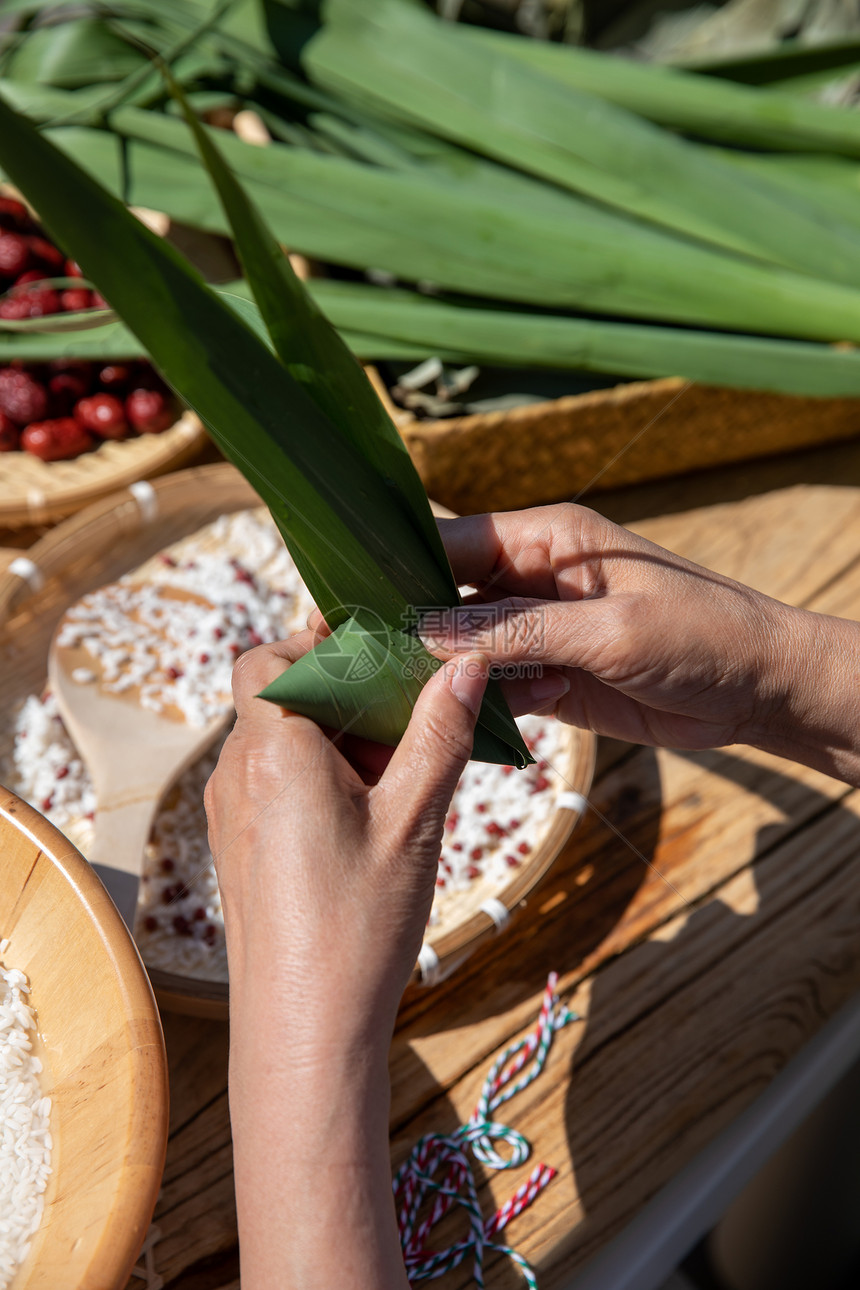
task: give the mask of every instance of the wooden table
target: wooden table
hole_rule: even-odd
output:
[[[391,1057],[393,1162],[429,1129],[450,1131],[469,1117],[492,1056],[534,1022],[548,971],[559,971],[561,994],[584,1018],[557,1035],[544,1074],[507,1106],[504,1119],[533,1143],[533,1159],[555,1164],[559,1175],[505,1235],[537,1267],[542,1290],[563,1286],[646,1202],[754,1099],[860,984],[860,866],[860,792],[788,762],[738,747],[696,754],[604,745],[587,812],[552,871],[509,930],[474,956],[446,984],[405,999]],[[822,611],[860,618],[860,487],[860,447],[855,445],[596,499],[600,508],[668,547],[777,596]],[[227,1025],[167,1014],[164,1019],[171,1075],[171,1133],[153,1264],[169,1290],[239,1290],[227,1096]],[[512,1193],[527,1167],[481,1179],[485,1213]],[[498,1257],[489,1263],[488,1285],[495,1290],[522,1286],[520,1273]],[[474,1284],[466,1267],[435,1282],[447,1290]]]

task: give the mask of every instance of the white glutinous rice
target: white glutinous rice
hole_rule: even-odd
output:
[[[92,639],[102,669],[115,652],[140,652],[140,683],[154,704],[172,704],[191,722],[205,720],[228,701],[232,663],[248,646],[277,639],[303,627],[312,602],[267,512],[256,511],[225,517],[117,583],[137,606],[135,622],[145,626],[150,600],[140,586],[141,572],[209,601],[208,609],[186,601],[173,624],[155,623],[161,647],[170,639],[169,667],[177,674],[154,682],[145,672],[150,653],[145,632],[121,636],[114,591],[96,592],[88,598],[69,631],[76,642]],[[460,780],[446,821],[430,927],[435,932],[475,912],[488,897],[501,890],[537,846],[553,814],[564,779],[554,768],[564,743],[563,729],[552,718],[526,717],[518,723],[536,762],[524,770],[472,762]],[[216,746],[185,773],[162,802],[147,849],[134,935],[147,966],[182,975],[225,982],[227,966],[220,898],[208,842],[202,794],[221,749]],[[86,855],[92,836],[94,796],[87,772],[63,725],[52,695],[29,696],[18,714],[11,765],[0,776],[62,830]],[[97,636],[99,615],[107,626]]]
[[[6,967],[3,961],[9,942],[0,939],[0,1136],[0,1290],[6,1290],[29,1250],[31,1239],[41,1220],[45,1192],[51,1171],[50,1099],[42,1094],[39,1079],[43,1064],[32,1052],[36,1023],[34,1011],[28,1004],[29,982],[23,971]]]

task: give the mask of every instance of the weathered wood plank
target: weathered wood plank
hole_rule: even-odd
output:
[[[857,559],[860,534],[860,492],[847,487],[799,486],[758,497],[710,506],[689,514],[667,516],[635,523],[631,527],[654,541],[702,565],[753,586],[778,599],[802,605]]]
[[[590,812],[518,921],[465,964],[451,981],[431,992],[413,992],[405,1003],[392,1055],[393,1121],[397,1126],[433,1095],[435,1085],[450,1086],[494,1051],[501,1035],[514,1033],[529,1018],[522,994],[539,991],[550,969],[561,971],[568,980],[579,980],[709,893],[849,792],[846,786],[823,775],[748,749],[688,754],[642,749],[597,784],[591,796],[602,818]]]
[[[830,810],[826,832],[815,823],[793,835],[755,866],[756,888],[739,874],[704,902],[601,970],[573,996],[574,1005],[587,1012],[587,1023],[558,1035],[545,1076],[511,1102],[507,1120],[533,1143],[535,1156],[561,1169],[547,1193],[508,1230],[515,1247],[542,1267],[541,1287],[559,1287],[665,1183],[765,1088],[776,1073],[860,986],[860,863],[860,793]],[[528,1171],[524,1169],[483,1184],[481,1199],[487,1213],[513,1191]],[[465,1115],[476,1093],[476,1079],[471,1074],[446,1094],[446,1108]],[[490,1283],[499,1290],[519,1284],[516,1276],[498,1267]],[[457,1273],[438,1281],[446,1289],[471,1284]],[[437,1108],[429,1107],[415,1128],[434,1122]]]

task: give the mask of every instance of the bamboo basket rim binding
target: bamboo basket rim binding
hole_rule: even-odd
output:
[[[0,454],[0,525],[11,528],[55,522],[136,481],[147,480],[185,465],[200,451],[207,441],[205,429],[193,412],[186,409],[173,425],[161,433],[120,440],[105,440],[93,451],[65,461],[45,462],[26,452]]]
[[[4,729],[10,730],[9,711],[23,695],[39,691],[44,683],[48,645],[55,626],[66,607],[85,593],[134,569],[172,543],[195,532],[224,513],[262,506],[257,494],[232,465],[217,463],[164,476],[147,485],[149,497],[126,491],[97,502],[56,526],[29,550],[26,557],[39,576],[6,570],[0,573],[0,654],[5,658]],[[512,916],[547,872],[575,826],[593,777],[596,741],[594,734],[566,727],[561,751],[554,761],[565,782],[558,792],[571,794],[568,807],[557,803],[530,855],[501,889],[475,887],[473,907],[454,927],[444,924],[428,933],[432,972],[425,958],[424,975],[430,982],[446,976],[506,922],[495,904],[496,919],[479,905],[492,895]],[[164,1008],[218,1018],[227,1016],[227,985],[148,968],[158,1001]],[[420,981],[423,972],[416,966],[413,982]]]
[[[121,440],[104,439],[95,449],[72,459],[46,462],[27,452],[21,451],[0,454],[0,526],[12,528],[53,523],[138,480],[146,480],[187,465],[209,439],[202,424],[192,411],[183,408],[172,426],[159,434],[140,435]],[[0,196],[10,196],[22,202],[22,194],[12,185],[0,181]],[[206,244],[215,240],[200,234],[196,241]]]

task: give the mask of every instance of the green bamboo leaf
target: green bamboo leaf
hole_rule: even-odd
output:
[[[440,666],[440,662],[424,650],[414,637],[386,631],[380,623],[378,632],[369,631],[352,619],[340,624],[335,632],[318,643],[312,651],[292,665],[262,692],[261,697],[331,726],[331,713],[336,713],[336,728],[392,746],[397,744],[426,678]]]
[[[419,361],[432,354],[452,363],[541,368],[575,373],[596,372],[633,378],[677,376],[709,384],[814,397],[860,397],[860,351],[821,344],[560,316],[547,313],[483,307],[476,301],[439,300],[415,293],[322,279],[308,284],[314,299],[356,356],[368,361],[405,359]],[[147,356],[139,340],[119,321],[80,331],[54,332],[43,329],[52,319],[32,319],[24,331],[19,324],[6,324],[15,334],[3,334],[4,323],[0,322],[0,362],[58,359],[128,359]],[[216,290],[263,342],[272,345],[259,310],[251,301],[236,294],[247,286],[240,282]],[[87,319],[86,314],[67,317]]]
[[[811,279],[695,245],[556,191],[533,202],[514,185],[491,188],[433,174],[397,173],[275,145],[262,149],[225,137],[231,162],[238,156],[243,183],[282,242],[315,258],[360,268],[385,268],[404,280],[425,279],[457,292],[540,305],[814,339],[860,341],[860,297],[857,290]],[[129,138],[122,152],[115,135],[69,127],[50,136],[130,204],[160,208],[177,218],[211,231],[228,231],[201,171],[184,162],[179,149],[144,146]],[[133,117],[132,128],[157,114],[122,108],[116,116]],[[184,127],[161,116],[155,134]]]
[[[280,241],[315,258],[360,268],[383,268],[406,280],[424,279],[457,292],[531,304],[821,340],[860,340],[860,299],[854,289],[812,279],[693,244],[524,177],[511,181],[499,166],[492,181],[484,168],[468,179],[433,167],[397,173],[276,144],[259,149],[221,132],[218,144]],[[176,218],[215,232],[228,229],[198,163],[184,160],[195,148],[182,123],[157,113],[122,107],[110,119],[125,141],[103,131],[66,128],[50,133],[52,138],[130,204],[161,208]],[[0,91],[25,110],[47,110],[39,91],[6,80]],[[57,111],[59,90],[51,92],[51,114]]]
[[[174,87],[174,93],[183,104],[184,114],[228,217],[243,268],[278,356],[285,367],[389,487],[412,521],[417,523],[429,549],[428,578],[439,576],[434,602],[456,604],[457,589],[425,491],[402,440],[357,361],[297,277],[286,254],[222,159],[218,150]]]
[[[377,288],[360,284],[317,280],[308,285],[316,301],[355,355],[365,360],[400,359],[419,361],[431,354],[453,363],[538,368],[576,373],[597,372],[634,378],[675,376],[710,384],[815,397],[860,397],[860,352],[822,344],[559,316],[547,313],[483,307],[476,301],[437,300],[417,293]],[[0,362],[58,359],[128,359],[147,356],[139,340],[119,321],[83,331],[47,332],[40,327],[51,319],[33,319],[26,330],[4,335],[0,324]],[[258,309],[252,302],[235,294],[245,284],[233,284],[216,290],[265,343],[271,343]]]
[[[107,321],[113,320],[113,311],[92,309],[86,311],[59,314],[18,320],[10,319],[0,319],[0,332],[6,331],[23,333],[58,334],[87,331],[99,328]]]
[[[661,64],[639,62],[589,49],[553,43],[472,27],[463,28],[464,37],[516,59],[569,87],[590,92],[659,124],[705,138],[757,147],[802,151],[833,152],[860,157],[860,120],[854,111],[801,100],[776,91],[764,91]],[[854,60],[860,50],[855,43],[849,49]]]
[[[5,73],[13,79],[68,88],[122,80],[128,75],[148,67],[148,59],[113,32],[104,20],[93,17],[82,17],[77,19],[29,31],[10,60]]]
[[[423,486],[402,441],[351,353],[312,300],[293,271],[287,257],[222,160],[217,149],[186,107],[180,91],[174,84],[173,92],[182,105],[206,166],[215,183],[248,279],[274,348],[282,363],[348,443],[353,445],[390,494],[388,515],[395,506],[424,539],[420,577],[414,584],[425,594],[430,587],[430,599],[419,602],[425,606],[459,604],[458,591]],[[527,752],[498,687],[488,686],[475,735],[475,754],[491,761]],[[409,641],[413,656],[417,645],[400,630],[406,623],[401,613],[399,620],[386,619],[392,658],[399,643]],[[372,603],[355,611],[355,628],[376,617]],[[341,606],[326,615],[331,628],[344,620]],[[406,726],[401,710],[396,723],[400,735]],[[379,724],[373,713],[368,732]],[[420,646],[425,662],[431,656]],[[376,518],[384,527],[385,513]]]
[[[632,324],[483,307],[477,302],[444,301],[413,293],[347,283],[320,281],[313,284],[314,295],[327,316],[350,341],[358,353],[368,358],[441,356],[455,362],[600,372],[636,377],[679,376],[704,383],[809,396],[860,397],[860,351],[824,345],[714,332]]]
[[[391,507],[386,491],[348,444],[342,443],[318,409],[253,334],[170,246],[161,241],[21,118],[0,102],[0,158],[6,171],[37,208],[48,227],[127,320],[172,385],[195,407],[217,438],[250,469],[250,459],[272,458],[273,468],[253,471],[274,509],[286,513],[285,495],[291,494],[293,540],[306,563],[320,542],[333,549],[343,542],[339,592],[319,578],[311,590],[332,608],[345,602],[349,579],[357,601],[382,590],[392,616],[407,609],[419,582],[408,560],[422,549],[416,534],[406,521],[397,521],[398,541],[409,555],[397,555],[361,511],[368,504],[378,504],[382,515]],[[292,407],[296,428],[284,427],[284,407]],[[229,443],[222,428],[233,419],[236,429]],[[346,496],[345,520],[334,510]],[[333,459],[323,467],[321,459],[326,449]],[[326,514],[324,535],[320,533],[319,515]]]
[[[860,41],[855,36],[808,42],[796,38],[785,40],[770,48],[729,55],[724,52],[681,61],[677,66],[714,77],[755,85],[779,84],[818,72],[833,74],[860,61]]]

